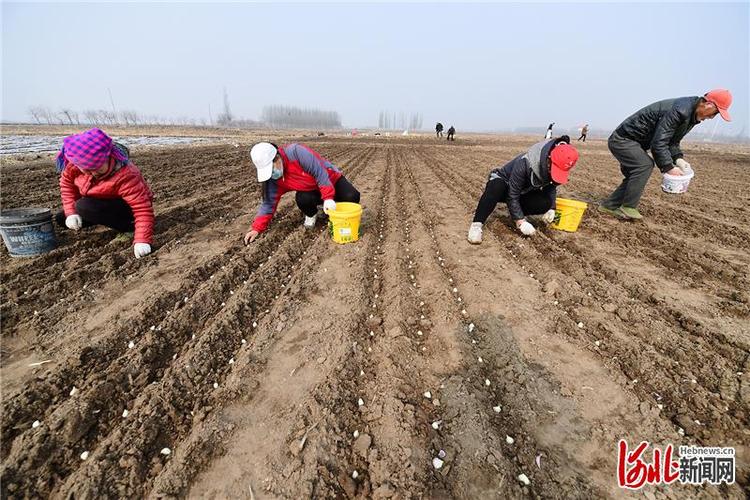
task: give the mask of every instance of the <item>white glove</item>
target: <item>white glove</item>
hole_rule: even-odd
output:
[[[151,253],[151,248],[150,244],[144,243],[135,243],[133,248],[134,254],[137,259],[145,256]]]
[[[329,211],[330,210],[336,210],[336,202],[332,199],[328,199],[323,201],[323,208],[325,212]]]
[[[556,212],[554,209],[550,209],[542,216],[542,220],[546,223],[549,224],[553,222],[555,218]]]
[[[534,235],[536,231],[533,225],[528,222],[529,221],[524,220],[523,221],[518,227],[522,234],[527,235],[525,236],[530,236]]]
[[[692,168],[690,164],[683,159],[681,158],[680,158],[675,161],[675,165],[686,174],[690,173],[692,172]]]
[[[74,214],[67,217],[65,221],[65,225],[70,229],[76,231],[81,230],[83,222],[81,216],[77,214]]]

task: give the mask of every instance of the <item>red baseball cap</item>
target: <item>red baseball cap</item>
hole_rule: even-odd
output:
[[[563,143],[555,147],[550,154],[551,164],[551,176],[553,181],[559,184],[565,184],[568,182],[568,178],[570,171],[576,163],[579,157],[577,150],[571,145]]]
[[[732,95],[727,89],[714,89],[704,95],[705,100],[712,103],[717,107],[722,118],[728,122],[732,120],[727,109],[731,106],[732,100]]]

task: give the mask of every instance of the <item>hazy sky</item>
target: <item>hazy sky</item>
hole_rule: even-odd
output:
[[[495,4],[260,4],[218,3],[2,4],[2,120],[29,120],[28,106],[70,107],[77,110],[110,107],[107,88],[111,89],[116,107],[153,115],[207,118],[210,104],[215,119],[222,103],[222,88],[226,85],[234,115],[257,120],[264,104],[287,104],[339,111],[345,126],[377,125],[379,110],[422,112],[426,129],[439,120],[460,130],[496,130],[558,123],[561,127],[590,123],[593,128],[612,128],[637,108],[659,99],[700,94],[714,87],[727,87],[734,94],[733,123],[718,125],[718,133],[749,135],[750,2],[731,3],[615,4],[611,3]]]

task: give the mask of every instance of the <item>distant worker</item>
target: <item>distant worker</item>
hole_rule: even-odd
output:
[[[583,140],[584,144],[586,141],[586,139],[588,132],[589,127],[588,124],[585,124],[581,130],[581,136],[576,140],[579,141]]]
[[[455,128],[452,126],[448,129],[447,134],[447,140],[451,141],[455,141]]]
[[[269,142],[260,142],[251,148],[251,159],[257,171],[257,178],[261,185],[262,203],[252,224],[252,228],[244,237],[245,244],[253,242],[259,234],[266,230],[276,210],[282,195],[290,191],[296,191],[296,203],[305,216],[303,226],[309,229],[316,225],[318,206],[322,204],[325,211],[336,209],[336,201],[360,203],[360,194],[336,166],[305,145],[296,142],[279,147]]]
[[[102,225],[129,236],[133,233],[133,249],[136,259],[152,253],[151,247],[154,223],[153,194],[139,170],[129,159],[129,150],[124,146],[116,143],[100,129],[95,128],[82,133],[66,137],[63,142],[63,147],[57,155],[57,168],[60,173],[59,182],[63,208],[56,216],[57,225],[77,231],[85,227]]]
[[[553,122],[548,125],[548,128],[545,135],[545,140],[547,140],[551,138],[552,136],[552,131],[553,127],[555,124],[555,122]]]
[[[443,135],[443,131],[444,127],[443,127],[442,123],[438,122],[436,125],[435,129],[436,131],[436,136],[437,138],[441,138]]]
[[[483,225],[499,202],[506,203],[511,217],[516,227],[523,235],[532,236],[536,231],[533,225],[526,220],[526,216],[543,214],[542,219],[546,224],[554,221],[555,214],[557,185],[567,184],[570,171],[575,165],[579,156],[577,150],[569,144],[570,139],[567,135],[558,138],[542,141],[534,145],[524,154],[519,155],[504,166],[491,171],[487,184],[478,204],[473,221],[468,231],[468,241],[473,244],[481,244]]]
[[[681,140],[694,126],[704,120],[712,119],[719,113],[725,121],[730,121],[729,108],[732,102],[732,96],[728,90],[716,89],[701,96],[693,96],[662,100],[641,109],[623,121],[608,139],[608,145],[611,152],[620,163],[620,170],[624,177],[622,182],[609,197],[600,202],[599,211],[622,218],[634,220],[643,219],[637,208],[655,164],[663,174],[678,176],[692,173],[692,166],[683,159],[683,153],[680,147]],[[647,150],[651,151],[653,158],[647,154]]]

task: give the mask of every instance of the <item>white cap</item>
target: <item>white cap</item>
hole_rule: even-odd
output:
[[[260,142],[253,146],[251,150],[251,159],[257,170],[258,181],[263,182],[268,180],[271,178],[273,167],[273,161],[277,154],[277,149],[271,144],[267,142]]]

